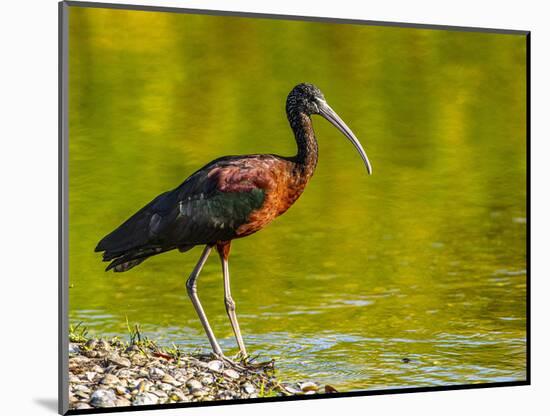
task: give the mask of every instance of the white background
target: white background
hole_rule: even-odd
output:
[[[0,307],[0,405],[2,414],[49,415],[55,414],[57,387],[57,34],[57,5],[55,0],[11,0],[2,3],[0,31],[0,106],[0,245]],[[549,201],[549,150],[548,107],[550,68],[549,14],[545,9],[545,1],[424,1],[390,0],[362,3],[356,0],[321,1],[303,0],[147,1],[135,1],[140,4],[178,6],[182,7],[287,14],[528,30],[532,31],[532,264],[532,386],[308,401],[171,410],[162,414],[216,415],[295,414],[357,414],[482,415],[548,414],[550,387],[549,309],[550,279],[546,258],[550,253],[547,245]]]

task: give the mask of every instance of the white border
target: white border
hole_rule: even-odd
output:
[[[2,126],[0,143],[2,194],[0,217],[2,221],[2,270],[1,274],[2,340],[2,414],[55,414],[57,390],[57,162],[57,2],[53,0],[28,0],[24,2],[5,2],[1,16],[2,62],[0,66],[2,87]],[[532,333],[532,374],[533,386],[309,401],[169,410],[162,410],[167,415],[254,415],[261,412],[267,415],[310,413],[317,414],[352,413],[442,415],[485,414],[516,415],[520,413],[543,414],[548,407],[545,395],[550,391],[550,379],[548,322],[550,283],[545,260],[549,250],[545,244],[549,229],[548,213],[550,209],[547,180],[550,131],[546,122],[549,110],[543,105],[550,94],[548,79],[550,72],[548,53],[550,34],[544,2],[476,1],[445,2],[437,1],[390,1],[365,3],[349,0],[335,2],[274,0],[259,2],[241,0],[211,1],[111,1],[111,3],[135,3],[148,5],[348,18],[358,19],[514,29],[532,31],[532,182]]]

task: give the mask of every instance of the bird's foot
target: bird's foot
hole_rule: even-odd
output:
[[[247,363],[250,356],[245,352],[247,351],[239,351],[235,357],[233,358],[236,360],[237,360],[242,363]]]
[[[242,371],[246,370],[246,367],[245,367],[231,359],[226,356],[222,353],[214,353],[217,359],[231,366],[232,367]]]
[[[247,356],[245,360],[243,361],[248,369],[274,369],[275,365],[275,360],[271,359],[267,361],[264,360],[258,361],[259,355],[255,355],[257,356]]]

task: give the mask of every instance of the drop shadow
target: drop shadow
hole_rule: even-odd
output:
[[[55,413],[57,413],[58,409],[58,400],[54,398],[34,398],[34,402],[46,409],[51,411]]]

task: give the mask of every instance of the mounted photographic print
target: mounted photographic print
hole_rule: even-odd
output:
[[[529,120],[529,32],[209,11],[62,1],[60,5],[60,353],[59,412],[71,414],[316,398],[529,384],[528,124]]]

